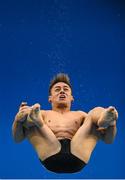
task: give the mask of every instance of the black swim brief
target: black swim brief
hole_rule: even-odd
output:
[[[72,154],[71,153],[70,148],[70,144],[71,140],[67,139],[64,139],[60,140],[61,145],[61,149],[59,153],[56,154],[49,157],[43,161],[40,160],[43,165],[49,170],[57,173],[74,173],[80,171],[86,164],[85,162],[81,160],[77,157]]]

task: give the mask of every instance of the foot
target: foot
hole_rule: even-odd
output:
[[[99,120],[98,119],[98,124],[99,128],[109,128],[107,127],[112,126],[116,124],[116,121],[118,117],[118,113],[116,109],[113,107],[111,106],[107,108],[103,111],[105,112],[102,112],[102,114]]]
[[[28,116],[27,118],[27,122],[32,126],[32,125],[36,125],[37,127],[41,127],[42,123],[40,109],[40,105],[38,104],[36,104],[32,106],[32,108],[31,112]]]

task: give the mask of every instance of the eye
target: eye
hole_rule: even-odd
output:
[[[61,90],[58,88],[54,90],[56,91],[54,92],[59,92]]]
[[[70,90],[68,89],[64,89],[65,92],[68,92]]]
[[[65,88],[64,91],[69,91],[69,89],[67,88]]]

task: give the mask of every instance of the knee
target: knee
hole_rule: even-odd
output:
[[[92,121],[94,121],[96,123],[100,117],[101,115],[105,110],[105,108],[101,107],[97,107],[93,108],[93,109],[89,111],[88,116],[91,117]]]

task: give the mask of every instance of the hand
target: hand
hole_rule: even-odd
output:
[[[17,114],[16,115],[15,119],[17,122],[24,123],[22,122],[26,121],[28,114],[30,114],[32,108],[29,106],[27,106],[27,102],[22,102],[19,108],[19,110]]]

